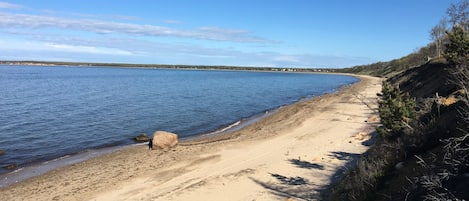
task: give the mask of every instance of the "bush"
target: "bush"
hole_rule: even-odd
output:
[[[396,137],[398,133],[401,133],[401,130],[406,127],[410,127],[409,124],[415,117],[416,113],[416,104],[415,100],[410,98],[408,94],[402,94],[399,88],[394,87],[388,83],[384,81],[382,85],[382,96],[379,102],[379,113],[381,120],[382,126],[377,129],[378,133],[383,137],[391,138]]]
[[[460,64],[464,61],[467,61],[469,54],[469,36],[468,32],[459,27],[453,27],[453,29],[448,35],[449,42],[450,43],[446,44],[446,49],[444,55],[448,62],[452,65],[456,65]]]

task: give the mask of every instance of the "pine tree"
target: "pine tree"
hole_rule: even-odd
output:
[[[382,89],[382,97],[379,103],[379,112],[381,120],[382,126],[377,129],[379,134],[383,137],[387,137],[391,138],[396,136],[404,127],[408,127],[410,122],[415,116],[416,111],[415,110],[416,105],[415,100],[411,99],[408,94],[402,94],[399,88],[394,87],[387,82],[383,82]]]
[[[466,60],[469,59],[469,33],[460,27],[456,26],[457,27],[453,27],[452,31],[448,33],[448,38],[449,42],[446,44],[446,48],[444,56],[451,65],[456,65],[460,64]]]

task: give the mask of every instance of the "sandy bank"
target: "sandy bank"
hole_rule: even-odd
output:
[[[376,121],[376,93],[380,91],[380,80],[376,78],[364,77],[360,83],[342,89],[339,93],[330,94],[284,107],[274,114],[231,134],[217,137],[184,143],[167,152],[149,151],[146,146],[131,147],[69,166],[57,169],[43,175],[0,189],[1,199],[10,200],[285,200],[289,198],[296,200],[317,198],[320,190],[329,184],[337,170],[350,160],[368,149],[362,143],[367,140],[367,133],[372,132]]]

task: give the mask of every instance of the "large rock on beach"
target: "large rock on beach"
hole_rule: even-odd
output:
[[[157,131],[153,134],[152,143],[152,149],[156,150],[161,149],[168,149],[177,145],[178,141],[178,135],[176,134],[164,131]]]

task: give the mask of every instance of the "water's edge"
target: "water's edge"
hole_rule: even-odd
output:
[[[75,164],[97,157],[130,147],[135,146],[146,146],[148,143],[134,143],[136,144],[124,145],[110,146],[92,149],[83,150],[77,153],[69,154],[58,158],[43,162],[28,164],[21,167],[11,172],[0,174],[0,188],[6,187],[13,184],[38,176],[42,175],[50,171],[67,166]],[[349,75],[345,75],[357,78],[359,79],[352,83],[340,86],[337,88],[320,95],[307,98],[300,98],[295,102],[277,107],[254,115],[250,117],[240,119],[227,125],[222,126],[216,130],[182,138],[179,139],[180,142],[188,142],[202,138],[210,138],[219,135],[232,133],[257,122],[262,119],[276,113],[280,108],[316,98],[317,98],[326,94],[335,93],[348,86],[354,85],[361,81],[360,77]],[[338,75],[344,75],[343,73]]]
[[[97,157],[130,147],[135,146],[147,146],[148,143],[138,143],[127,145],[112,146],[100,148],[84,150],[78,153],[70,154],[48,161],[37,163],[28,164],[13,171],[5,174],[0,174],[0,188],[2,188],[28,179],[34,177],[39,176],[53,170],[63,167],[75,164]],[[208,138],[237,131],[241,129],[273,114],[285,105],[274,109],[257,114],[251,117],[241,119],[221,128],[211,132],[201,133],[202,134],[181,138],[178,140],[181,142],[188,142],[202,138]],[[299,101],[291,104],[292,105],[304,100]]]

